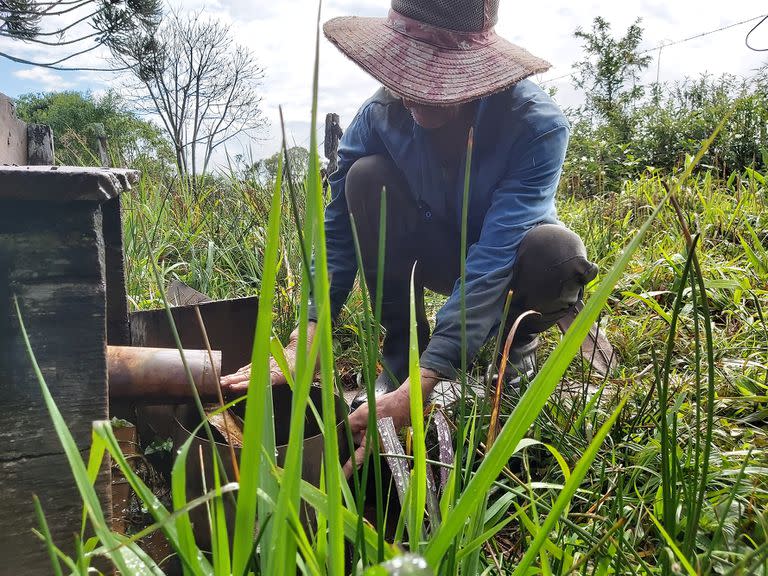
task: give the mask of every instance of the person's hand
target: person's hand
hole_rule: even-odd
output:
[[[376,398],[376,419],[391,417],[397,431],[410,424],[410,380],[406,380],[402,385],[393,391]],[[367,431],[369,414],[369,406],[367,402],[349,415],[349,422],[352,435],[356,442],[361,443],[354,455],[354,462],[357,467],[362,466],[366,453],[366,447],[365,443]],[[441,377],[437,373],[425,368],[421,368],[421,380],[423,399],[425,400]],[[353,470],[352,458],[343,467],[345,475],[349,477]]]
[[[250,380],[251,366],[249,363],[233,374],[223,376],[220,380],[221,386],[224,393],[230,395],[239,395],[244,394],[247,389]],[[291,373],[294,373],[298,342],[298,329],[291,334],[288,344],[283,348],[285,359]],[[272,385],[282,385],[287,384],[287,380],[285,376],[274,358],[270,358],[270,377]],[[315,323],[309,322],[307,330],[307,349],[311,345],[315,332]]]

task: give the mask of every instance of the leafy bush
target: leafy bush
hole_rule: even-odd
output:
[[[703,140],[713,132],[728,110],[733,109],[730,119],[703,157],[698,170],[709,170],[721,178],[750,167],[761,172],[768,164],[768,65],[748,79],[726,74],[715,79],[707,75],[670,84],[654,85],[634,108],[627,111],[625,121],[619,124],[598,119],[585,108],[568,109],[567,113],[572,124],[572,134],[561,185],[566,192],[584,195],[599,195],[619,191],[625,181],[633,179],[650,167],[667,175],[679,171],[686,157],[695,153]]]
[[[53,130],[57,163],[61,165],[102,165],[99,150],[99,138],[105,145],[112,166],[129,167],[140,164],[146,168],[149,161],[161,166],[172,165],[172,152],[169,144],[158,127],[140,118],[128,109],[121,97],[113,90],[99,97],[87,92],[65,91],[22,95],[16,101],[17,114],[24,122],[50,125]]]

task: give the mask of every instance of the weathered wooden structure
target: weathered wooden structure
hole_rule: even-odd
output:
[[[26,124],[16,118],[13,101],[5,95],[0,93],[0,165],[53,165],[54,153],[52,132],[49,126],[34,124]]]
[[[134,171],[20,165],[32,160],[52,162],[53,143],[42,145],[51,155],[35,155],[40,143],[33,143],[30,157],[30,133],[11,113],[4,96],[0,100],[0,163],[18,165],[0,165],[0,422],[0,552],[5,570],[14,574],[50,574],[51,566],[44,548],[31,532],[36,523],[31,495],[38,495],[56,543],[66,546],[80,527],[82,505],[62,448],[56,436],[23,342],[13,302],[17,299],[38,363],[80,450],[87,456],[93,421],[109,417],[106,357],[107,334],[115,345],[127,343],[128,331],[122,261],[118,197],[139,176]],[[107,514],[111,511],[109,472],[105,469],[96,484]],[[107,308],[107,293],[117,294]]]

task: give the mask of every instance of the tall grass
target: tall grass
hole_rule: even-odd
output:
[[[130,296],[137,307],[162,302],[162,283],[174,274],[215,297],[258,293],[260,299],[238,482],[218,475],[206,495],[188,502],[185,473],[191,438],[179,448],[172,474],[172,508],[166,508],[131,468],[107,422],[96,423],[89,462],[84,463],[38,369],[40,388],[72,468],[95,539],[81,532],[74,557],[66,555],[51,538],[41,509],[38,534],[49,552],[54,573],[87,574],[96,556],[107,556],[122,574],[159,574],[162,570],[135,544],[141,534],[126,536],[110,531],[91,484],[106,452],[111,455],[155,521],[148,530],[162,530],[187,574],[387,574],[386,562],[408,550],[422,556],[434,574],[765,574],[768,557],[767,475],[768,357],[766,236],[768,228],[765,176],[753,171],[723,184],[707,176],[692,180],[689,171],[664,180],[654,173],[599,201],[567,198],[561,202],[560,216],[581,235],[606,272],[589,290],[587,305],[562,341],[546,338],[546,360],[536,378],[520,392],[504,391],[500,404],[502,427],[489,443],[489,404],[471,392],[486,374],[483,365],[461,367],[462,400],[454,414],[454,459],[436,464],[431,458],[432,415],[424,412],[420,386],[412,384],[410,449],[401,455],[412,469],[400,507],[385,508],[390,489],[383,480],[374,426],[367,437],[375,457],[347,482],[343,477],[335,428],[334,393],[340,391],[339,356],[361,372],[370,394],[377,371],[381,284],[372,303],[362,280],[336,333],[331,326],[317,143],[312,140],[304,198],[278,178],[271,190],[256,189],[234,177],[212,181],[193,198],[170,183],[145,178],[135,198],[126,198],[126,252]],[[293,394],[287,455],[281,469],[274,458],[274,419],[269,382],[269,355],[282,359],[280,343],[297,322],[299,337],[296,371],[288,377]],[[301,481],[305,414],[318,360],[323,403],[316,407],[325,438],[323,475],[320,488]],[[574,358],[588,329],[601,316],[622,359],[617,373],[600,378]],[[209,508],[212,550],[200,549],[188,512],[199,505]],[[307,330],[310,295],[319,307],[317,335],[308,347]],[[442,490],[433,493],[427,476],[442,465],[451,472]],[[410,371],[413,384],[419,373],[415,323],[412,319]],[[223,509],[224,498],[237,503],[233,534],[229,532]],[[301,522],[303,503],[315,510],[315,523]],[[317,117],[317,61],[316,57],[312,119]],[[381,230],[386,230],[386,200],[382,193]],[[315,279],[303,273],[314,256]],[[676,210],[669,208],[667,185],[674,194]],[[374,492],[365,494],[371,466]],[[362,516],[373,502],[372,524]],[[40,343],[27,342],[31,359]],[[345,349],[355,335],[352,360]],[[466,177],[464,212],[471,184]],[[396,515],[394,536],[386,527]],[[466,175],[473,155],[469,146]],[[147,274],[156,266],[158,280]]]

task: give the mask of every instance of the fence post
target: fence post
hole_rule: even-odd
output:
[[[54,147],[53,134],[50,126],[39,124],[27,124],[27,165],[54,165]]]
[[[329,112],[326,116],[325,125],[324,154],[328,160],[327,173],[328,177],[338,169],[338,151],[339,141],[344,132],[340,126],[340,119],[338,114]]]
[[[54,158],[53,135],[50,127],[45,125],[33,124],[28,125],[16,117],[15,106],[11,99],[0,92],[0,165],[54,165]]]

